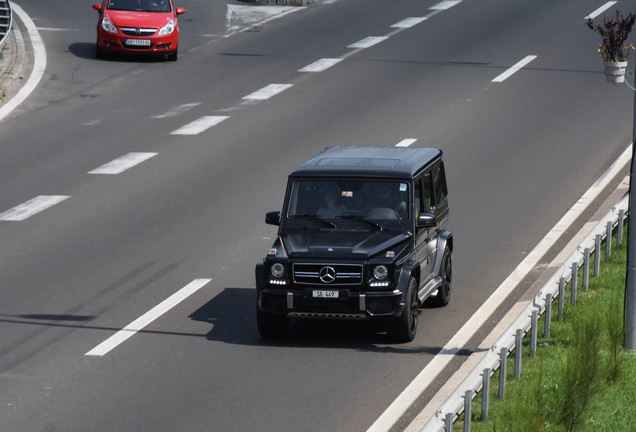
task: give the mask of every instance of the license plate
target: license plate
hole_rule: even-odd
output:
[[[151,41],[147,39],[125,39],[125,44],[129,46],[149,46],[151,45]]]
[[[312,296],[313,294],[313,298],[336,298],[336,300],[339,296],[339,291],[335,290],[314,290]]]

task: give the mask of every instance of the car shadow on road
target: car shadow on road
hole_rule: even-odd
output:
[[[128,63],[162,63],[166,62],[166,57],[160,54],[150,55],[148,54],[142,55],[111,53],[106,53],[103,59],[96,58],[96,43],[78,42],[69,45],[69,51],[78,58],[87,59],[92,59],[98,61],[108,61]]]
[[[207,340],[239,345],[320,348],[347,348],[365,351],[393,353],[416,353],[437,354],[443,348],[436,346],[420,346],[417,341],[407,344],[394,344],[387,335],[385,323],[367,321],[311,320],[291,320],[288,333],[285,337],[277,339],[262,339],[258,333],[255,312],[255,290],[247,288],[225,288],[224,290],[189,316],[193,320],[210,324],[212,328],[206,335]],[[470,352],[460,352],[459,355],[469,355]],[[424,304],[423,309],[428,308]]]

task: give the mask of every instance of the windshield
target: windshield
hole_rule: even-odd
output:
[[[167,0],[110,0],[107,9],[112,10],[132,11],[155,12],[170,12],[171,10],[170,2]]]
[[[294,182],[288,210],[288,217],[302,217],[315,216],[323,218],[362,218],[378,220],[408,220],[409,196],[408,183],[401,181],[384,180],[380,181],[363,179],[299,179]]]

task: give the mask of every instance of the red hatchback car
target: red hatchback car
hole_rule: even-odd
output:
[[[182,8],[174,8],[171,0],[104,0],[101,4],[94,4],[93,8],[99,12],[99,18],[97,30],[96,57],[101,58],[108,52],[116,52],[134,54],[145,54],[166,55],[168,60],[176,61],[178,57],[178,41],[179,31],[177,17],[186,11]]]

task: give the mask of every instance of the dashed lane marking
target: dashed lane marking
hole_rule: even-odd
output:
[[[204,116],[179,128],[170,133],[173,135],[197,135],[229,118],[229,116]]]
[[[132,152],[103,165],[98,168],[88,172],[88,174],[99,174],[114,175],[119,174],[151,158],[157,155],[159,153],[142,153]]]
[[[41,195],[43,196],[38,196],[26,202],[0,214],[0,221],[22,221],[65,200],[71,197],[69,196],[61,195],[49,196]]]

